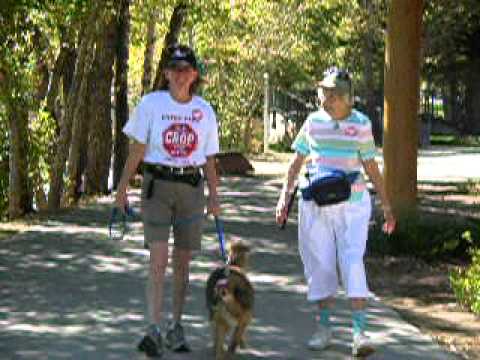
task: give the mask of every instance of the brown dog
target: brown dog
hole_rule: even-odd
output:
[[[224,345],[226,337],[233,328],[228,348],[228,353],[233,354],[238,346],[245,347],[244,333],[253,316],[254,294],[254,290],[244,271],[247,265],[249,248],[246,244],[240,241],[234,241],[230,247],[230,261],[228,265],[217,268],[210,275],[207,282],[206,293],[206,300],[212,326],[214,341],[215,360],[221,360],[225,359],[225,352]]]

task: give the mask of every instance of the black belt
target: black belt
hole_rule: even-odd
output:
[[[187,167],[172,167],[159,164],[144,163],[144,169],[149,172],[155,175],[156,174],[180,176],[185,175],[196,175],[201,172],[199,167],[195,167],[191,166]]]
[[[149,199],[153,196],[154,190],[154,179],[167,180],[165,181],[182,182],[188,184],[194,187],[199,185],[203,177],[200,168],[196,167],[187,167],[181,168],[171,167],[160,165],[150,164],[144,163],[144,171],[152,174],[152,177],[147,185],[146,190],[145,198]]]

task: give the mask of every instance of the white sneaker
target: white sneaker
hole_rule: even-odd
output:
[[[352,351],[352,355],[355,356],[364,357],[369,355],[375,351],[375,349],[371,341],[371,339],[362,332],[363,333],[357,334],[359,335],[354,335],[353,340]]]
[[[332,332],[331,328],[320,325],[318,325],[316,331],[308,342],[308,347],[310,350],[317,351],[325,349],[330,343],[331,341],[332,336]]]

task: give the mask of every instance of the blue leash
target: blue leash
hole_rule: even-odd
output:
[[[217,216],[215,216],[215,224],[218,238],[219,242],[221,255],[223,260],[225,264],[228,264],[229,260],[227,255],[226,252],[225,240],[224,235],[224,228],[223,221]]]

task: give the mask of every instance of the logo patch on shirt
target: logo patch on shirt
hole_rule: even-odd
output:
[[[165,150],[173,157],[187,157],[191,155],[193,151],[195,151],[198,145],[198,136],[192,127],[188,124],[171,124],[163,133],[163,145]]]
[[[348,126],[348,127],[344,129],[344,134],[347,136],[352,136],[352,137],[357,135],[358,134],[358,130],[353,126]]]
[[[198,122],[202,120],[203,116],[203,114],[201,110],[199,109],[195,109],[192,111],[192,115],[193,121],[197,121]]]

